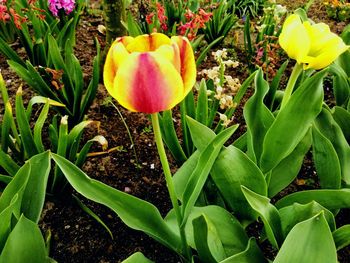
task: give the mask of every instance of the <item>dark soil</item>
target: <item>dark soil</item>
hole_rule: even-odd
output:
[[[160,163],[153,138],[150,121],[147,116],[141,113],[131,113],[118,106],[130,130],[133,142],[130,141],[127,130],[118,114],[117,110],[110,104],[107,92],[101,83],[96,99],[86,118],[100,121],[99,129],[92,127],[84,134],[86,140],[98,134],[105,136],[109,144],[109,149],[115,150],[93,157],[89,157],[82,168],[89,176],[107,184],[119,190],[129,193],[152,203],[158,208],[164,217],[171,207]],[[50,256],[59,262],[68,263],[99,262],[99,263],[120,262],[138,250],[142,252],[148,257],[156,262],[181,262],[180,257],[141,232],[132,230],[125,225],[113,211],[101,205],[91,202],[73,191],[68,189],[103,220],[113,233],[113,240],[104,228],[80,208],[77,202],[68,194],[49,199],[46,203],[40,223],[40,227],[45,235],[51,233]],[[96,53],[94,39],[97,38],[103,48],[105,36],[96,29],[104,23],[99,12],[92,12],[82,17],[77,33],[77,44],[75,52],[84,68],[84,77],[87,81],[92,71],[92,59]],[[299,176],[287,191],[295,191],[309,188],[318,185],[310,157],[306,157],[304,165]],[[21,81],[8,67],[4,57],[0,55],[0,66],[2,75],[7,82],[10,96],[13,97]],[[315,1],[309,12],[310,16],[314,17],[317,23],[321,17],[327,19],[319,0]],[[342,210],[337,217],[338,226],[350,223],[350,210]],[[235,122],[241,124],[240,129],[236,136],[242,134],[245,129],[242,116],[242,104],[236,112]],[[343,263],[350,262],[350,248],[348,247],[339,252],[339,261]],[[344,26],[331,20],[326,20],[338,34]],[[29,87],[24,86],[25,98],[30,99],[34,94]],[[305,1],[281,1],[293,8]],[[275,253],[268,246],[264,246],[267,256]],[[261,228],[260,224],[252,227],[255,236]],[[171,167],[175,173],[177,167],[175,162],[171,160]],[[247,75],[245,70],[239,76],[242,82]],[[0,100],[0,121],[3,111],[3,104]],[[93,1],[94,8],[99,9],[98,1]],[[95,152],[101,152],[100,148],[96,145]],[[245,101],[253,91],[249,91]],[[244,57],[243,53],[237,57]]]

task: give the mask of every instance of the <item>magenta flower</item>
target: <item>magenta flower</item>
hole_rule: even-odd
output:
[[[58,16],[58,13],[60,9],[63,9],[67,15],[71,13],[74,10],[75,6],[75,0],[48,0],[49,8],[52,13],[54,16]]]

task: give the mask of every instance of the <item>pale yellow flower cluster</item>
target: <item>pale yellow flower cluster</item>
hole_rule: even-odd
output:
[[[218,50],[212,53],[213,58],[217,61],[218,65],[211,68],[202,70],[199,74],[213,80],[214,86],[215,87],[214,91],[208,91],[208,96],[219,101],[219,106],[221,110],[224,110],[236,107],[235,102],[234,104],[233,99],[236,94],[241,86],[239,79],[225,73],[226,70],[230,68],[236,68],[239,66],[239,62],[229,59],[227,50],[225,49]],[[222,123],[225,127],[229,125],[232,121],[232,119],[228,119],[226,115],[219,113]]]

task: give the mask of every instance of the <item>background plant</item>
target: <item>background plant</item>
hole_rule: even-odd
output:
[[[1,132],[0,166],[2,170],[0,180],[8,183],[18,171],[25,161],[37,154],[49,149],[58,154],[69,159],[77,165],[82,166],[94,141],[100,143],[104,150],[108,147],[107,140],[103,137],[98,135],[82,144],[82,135],[85,128],[89,125],[97,122],[89,120],[81,122],[70,129],[68,126],[68,116],[61,117],[60,123],[57,114],[48,126],[50,147],[44,140],[44,125],[48,118],[49,110],[50,106],[65,107],[62,104],[44,97],[38,96],[33,97],[29,102],[27,108],[24,107],[21,88],[17,91],[15,103],[15,118],[13,114],[13,109],[9,99],[4,81],[1,76],[0,81],[0,88],[5,107],[4,117],[0,126]],[[53,192],[57,189],[63,189],[65,184],[62,180],[61,172],[56,167],[53,176],[50,180],[50,191]],[[45,105],[37,113],[33,112],[33,106],[37,104]],[[30,125],[32,119],[35,114],[39,114],[32,129]]]

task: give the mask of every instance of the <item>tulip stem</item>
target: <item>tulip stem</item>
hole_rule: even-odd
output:
[[[186,239],[184,227],[182,227],[182,219],[183,219],[177,198],[170,169],[165,150],[160,129],[159,121],[158,117],[158,113],[151,114],[153,130],[157,147],[158,152],[164,173],[167,187],[173,208],[174,208],[180,232],[181,239],[183,252],[186,259],[190,261],[191,257],[191,252]]]
[[[285,90],[281,105],[281,109],[283,109],[289,100],[291,96],[294,89],[294,87],[299,76],[303,69],[303,65],[301,64],[296,63],[294,67],[290,77],[288,81],[287,86]]]

